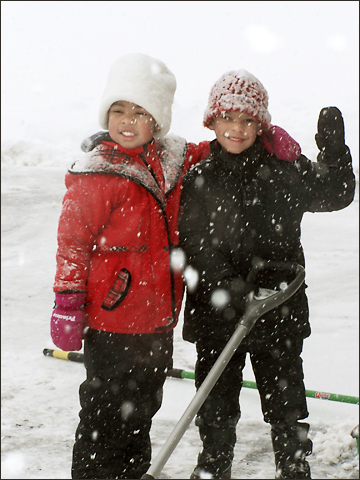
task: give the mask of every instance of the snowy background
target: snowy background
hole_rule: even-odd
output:
[[[84,365],[42,356],[43,347],[54,348],[49,333],[49,322],[54,299],[52,288],[55,270],[56,230],[62,201],[66,168],[79,156],[81,140],[100,129],[97,122],[98,106],[111,63],[122,54],[138,51],[163,60],[176,76],[178,84],[173,111],[172,132],[194,142],[213,139],[212,133],[202,127],[202,117],[211,85],[227,70],[245,68],[258,77],[269,92],[272,123],[283,127],[300,143],[304,154],[315,161],[317,152],[314,136],[319,112],[323,106],[336,105],[344,114],[347,143],[351,147],[356,177],[359,173],[359,147],[358,2],[186,2],[46,2],[1,1],[2,121],[1,181],[2,233],[2,319],[1,340],[2,362],[2,478],[34,478],[59,479],[70,478],[71,451],[78,419],[78,388],[84,377]],[[357,191],[355,201],[341,212],[305,215],[302,228],[307,267],[312,334],[305,342],[303,355],[306,389],[359,396],[358,259],[358,228],[359,200]],[[357,405],[308,398],[314,453],[310,458],[313,478],[360,478],[356,442],[349,434],[359,421],[359,409]],[[243,389],[241,395],[242,417],[239,423],[233,478],[275,478],[269,426],[263,423],[257,390]],[[163,406],[154,419],[152,433],[154,458],[195,393],[194,381],[168,378],[165,385]],[[163,474],[172,478],[189,478],[201,444],[193,422],[164,468]],[[195,358],[194,346],[181,341],[181,323],[175,330],[174,367],[193,370]],[[246,365],[244,379],[253,380],[251,365]]]

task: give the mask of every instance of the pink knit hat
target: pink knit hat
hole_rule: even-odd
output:
[[[243,69],[235,71],[230,71],[221,76],[219,80],[214,84],[211,90],[207,107],[205,111],[203,123],[205,127],[209,127],[215,117],[226,111],[238,111],[246,113],[257,119],[260,123],[263,129],[266,130],[270,127],[271,116],[268,110],[268,93],[260,81],[250,73]]]

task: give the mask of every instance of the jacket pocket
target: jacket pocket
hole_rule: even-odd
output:
[[[115,281],[111,289],[107,295],[101,306],[105,310],[110,311],[116,308],[121,302],[125,297],[130,287],[131,281],[131,274],[127,269],[123,268],[120,272]]]

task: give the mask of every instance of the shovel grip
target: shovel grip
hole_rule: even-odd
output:
[[[292,296],[301,286],[305,278],[305,271],[304,267],[298,264],[290,262],[286,262],[264,261],[260,260],[254,265],[247,278],[247,281],[253,281],[257,273],[262,270],[271,269],[276,269],[292,271],[296,275],[293,281],[283,289],[263,299],[258,299],[254,298],[254,293],[250,292],[247,296],[247,306],[244,314],[238,323],[251,330],[258,318],[273,309],[278,307]]]

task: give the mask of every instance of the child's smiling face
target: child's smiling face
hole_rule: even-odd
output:
[[[256,139],[257,135],[261,135],[260,125],[257,119],[245,113],[237,111],[228,111],[214,118],[212,124],[208,127],[215,132],[217,140],[225,151],[234,154],[238,154],[252,146]]]
[[[131,149],[139,147],[151,141],[155,132],[158,128],[154,119],[145,109],[133,103],[126,101],[117,101],[110,107],[108,124],[109,134],[113,141],[125,148]]]

